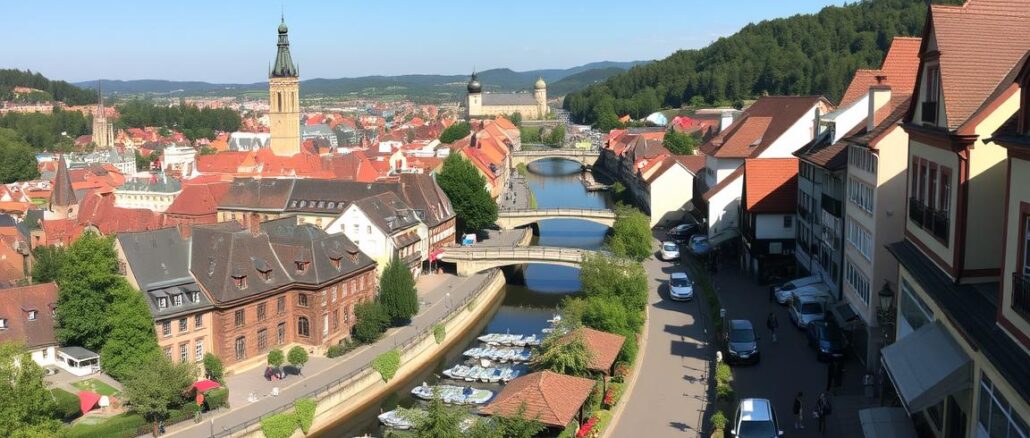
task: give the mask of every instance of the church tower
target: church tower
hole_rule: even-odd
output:
[[[92,140],[98,149],[107,149],[113,147],[114,141],[113,123],[109,122],[106,117],[106,112],[104,104],[100,81],[98,81],[98,94],[99,98],[97,108],[93,117],[92,128]]]
[[[48,211],[45,216],[50,219],[75,219],[77,216],[76,209],[78,206],[78,201],[72,186],[65,159],[62,155],[59,160],[54,182],[48,207]]]
[[[472,117],[482,115],[482,88],[475,72],[473,72],[467,85],[467,90],[468,92],[466,106],[466,119],[471,119]]]
[[[269,114],[271,139],[270,146],[274,154],[280,156],[291,156],[300,152],[301,141],[300,136],[299,87],[299,74],[297,66],[293,63],[289,48],[288,29],[283,18],[278,28],[278,49],[274,65],[269,73],[270,109]]]
[[[547,97],[546,84],[542,77],[539,77],[534,86],[534,99],[537,105],[537,117],[541,119],[545,118],[549,111],[547,104]]]

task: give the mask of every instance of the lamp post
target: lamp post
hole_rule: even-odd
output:
[[[889,282],[885,281],[883,286],[878,293],[879,305],[877,315],[877,319],[883,333],[883,340],[884,346],[888,345],[893,337],[894,315],[895,312],[894,305],[895,292],[890,287]]]

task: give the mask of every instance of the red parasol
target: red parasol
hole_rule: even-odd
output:
[[[97,404],[101,397],[100,395],[94,392],[88,391],[79,391],[78,395],[80,402],[80,408],[83,414],[87,413],[94,408]]]
[[[220,384],[211,380],[206,379],[194,383],[193,388],[197,390],[198,393],[202,393],[215,388],[219,388]]]

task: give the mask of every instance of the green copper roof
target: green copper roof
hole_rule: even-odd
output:
[[[299,72],[297,67],[293,62],[289,49],[288,30],[283,19],[278,29],[278,41],[277,46],[278,48],[275,62],[269,74],[270,77],[299,77]]]

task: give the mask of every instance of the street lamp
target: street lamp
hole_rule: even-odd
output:
[[[891,288],[888,281],[885,281],[883,286],[878,293],[879,307],[877,314],[877,319],[883,333],[885,345],[890,343],[890,340],[893,334],[892,330],[894,323],[894,303],[895,293]]]

